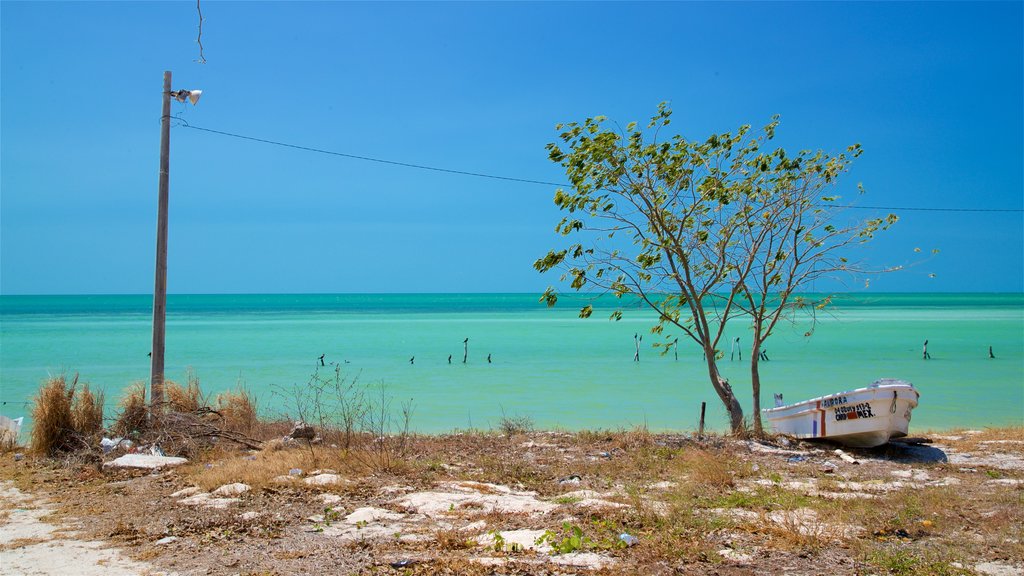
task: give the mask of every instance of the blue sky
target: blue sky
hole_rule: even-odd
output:
[[[204,90],[199,107],[175,104],[173,113],[192,125],[327,150],[438,167],[547,181],[565,181],[559,167],[548,161],[544,145],[556,139],[555,124],[601,114],[621,123],[648,118],[664,99],[675,108],[673,130],[693,138],[783,117],[777,141],[788,148],[838,151],[857,141],[866,149],[841,187],[846,194],[860,181],[869,193],[856,201],[869,206],[1020,209],[1024,203],[1024,44],[1022,3],[290,3],[202,2],[205,64],[199,64],[195,3],[4,3],[0,14],[0,294],[148,293],[152,292],[162,72],[174,71],[174,87]],[[179,127],[171,132],[170,293],[539,291],[557,280],[533,272],[532,262],[560,241],[551,230],[560,217],[551,201],[555,187],[429,172],[278,147]],[[873,280],[873,291],[1021,291],[1024,287],[1024,214],[898,211],[900,224],[861,254],[871,263],[886,265],[912,261],[914,247],[941,249],[939,256],[910,269]]]

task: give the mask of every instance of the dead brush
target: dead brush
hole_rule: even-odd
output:
[[[256,403],[247,389],[239,388],[238,390],[221,393],[216,399],[216,409],[222,419],[222,427],[226,430],[237,432],[250,436],[258,429],[259,423]]]
[[[40,388],[35,399],[32,415],[34,423],[31,435],[31,450],[36,453],[49,456],[79,448],[78,444],[73,438],[74,431],[72,411],[72,398],[75,381],[69,386],[64,375],[50,379]]]
[[[187,383],[183,386],[170,380],[165,381],[163,389],[165,402],[167,410],[171,412],[188,413],[196,413],[202,408],[209,408],[208,402],[201,392],[198,379],[190,372],[187,377]]]
[[[460,530],[452,529],[438,529],[434,535],[434,540],[436,545],[436,549],[450,551],[472,549],[476,547],[477,543]]]
[[[120,411],[111,428],[112,434],[119,437],[136,436],[147,431],[149,411],[146,405],[146,387],[144,382],[134,382],[126,391],[119,403]]]
[[[768,535],[774,548],[807,551],[819,550],[832,543],[856,536],[853,529],[829,523],[820,519],[812,509],[800,509],[770,512],[762,514],[757,530]]]
[[[94,393],[90,389],[88,384],[84,384],[77,393],[72,406],[72,420],[74,429],[79,433],[89,437],[97,437],[103,432],[103,411],[104,395],[102,391]]]
[[[707,487],[721,490],[730,489],[735,486],[735,475],[732,469],[733,463],[731,459],[699,449],[685,451],[681,458],[682,467],[688,475],[691,482]]]
[[[312,486],[292,480],[278,482],[279,477],[289,477],[289,470],[296,469],[306,472],[319,468],[342,471],[343,475],[359,479],[375,471],[365,465],[362,461],[342,451],[313,446],[309,449],[298,447],[274,450],[270,449],[253,454],[245,454],[219,447],[205,453],[203,463],[192,464],[183,469],[195,484],[207,490],[211,490],[226,484],[240,482],[255,488],[259,488],[277,485],[310,490],[324,490],[323,486]],[[205,463],[212,464],[208,468]]]
[[[43,384],[36,396],[32,414],[34,422],[31,437],[31,448],[34,453],[48,456],[90,448],[89,439],[101,433],[103,417],[103,394],[93,394],[86,385],[77,391],[78,377],[77,373],[69,384],[64,375],[51,378]]]
[[[534,421],[529,415],[516,415],[512,416],[506,415],[503,408],[501,408],[501,417],[498,423],[498,430],[504,435],[509,438],[519,435],[531,433],[534,429]]]

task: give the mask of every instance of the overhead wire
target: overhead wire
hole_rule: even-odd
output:
[[[308,146],[294,144],[250,136],[192,125],[179,117],[175,117],[182,127],[209,133],[277,146],[334,156],[383,164],[430,171],[498,180],[559,187],[571,187],[570,184],[506,176],[477,172],[445,168],[339,152]],[[824,204],[828,207],[849,209],[936,212],[971,212],[994,213],[1024,213],[1024,208],[977,208],[955,207],[921,207],[873,206]]]

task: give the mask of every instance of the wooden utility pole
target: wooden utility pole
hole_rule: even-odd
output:
[[[167,273],[168,201],[169,175],[170,102],[171,94],[171,71],[165,71],[163,77],[160,164],[158,194],[158,211],[155,276],[153,307],[153,325],[151,373],[150,387],[151,415],[158,414],[163,402],[165,335]]]

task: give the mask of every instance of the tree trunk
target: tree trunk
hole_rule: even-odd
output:
[[[761,341],[755,336],[751,353],[751,371],[752,395],[753,430],[756,437],[763,437],[764,435],[760,405],[760,390],[759,367],[760,351]]]
[[[711,383],[716,392],[723,403],[730,419],[730,425],[732,433],[736,434],[743,431],[743,411],[729,383],[719,374],[714,350],[709,347],[705,347],[705,357],[707,362],[709,375]]]

